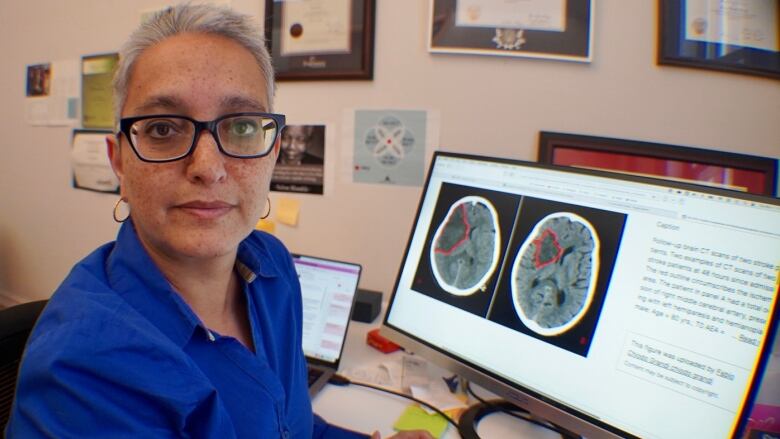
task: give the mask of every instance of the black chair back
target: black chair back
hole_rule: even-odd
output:
[[[1,437],[9,418],[14,396],[19,366],[26,342],[37,319],[47,302],[46,299],[22,304],[0,310],[0,435]]]

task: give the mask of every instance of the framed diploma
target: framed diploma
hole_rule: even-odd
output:
[[[457,53],[556,59],[569,61],[590,62],[592,57],[593,0],[430,0],[431,10],[430,16],[429,51],[435,53]]]
[[[276,80],[368,79],[373,79],[373,67],[375,0],[266,0],[265,34],[276,72]]]
[[[697,0],[659,0],[659,28],[658,63],[663,64],[702,68],[780,78],[780,2],[773,0],[739,0],[719,1]]]
[[[542,163],[595,169],[689,182],[764,195],[775,196],[778,171],[778,159],[720,151],[630,140],[541,131],[539,139],[538,161]]]

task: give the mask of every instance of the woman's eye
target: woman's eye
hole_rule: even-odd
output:
[[[158,122],[148,125],[145,133],[149,136],[153,138],[160,139],[169,137],[175,134],[175,127],[169,123],[161,122]]]
[[[258,126],[255,121],[247,120],[243,120],[241,121],[236,121],[231,124],[231,134],[239,136],[249,136],[254,135],[257,131]]]

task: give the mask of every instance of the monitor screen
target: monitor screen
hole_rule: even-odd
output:
[[[777,317],[778,273],[780,269],[780,200],[660,180],[501,159],[436,152],[382,328],[384,335],[547,419],[586,436],[693,437],[727,437],[741,430],[768,354]]]
[[[312,360],[320,360],[326,363],[337,363],[341,355],[361,272],[361,265],[304,255],[293,255],[293,261],[301,286],[303,314],[302,343],[305,355]]]

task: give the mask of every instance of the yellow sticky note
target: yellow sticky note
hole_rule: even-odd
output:
[[[275,222],[271,220],[265,219],[260,219],[257,223],[255,227],[255,229],[267,232],[267,233],[274,234],[275,230]]]
[[[427,430],[433,437],[437,438],[441,437],[447,427],[448,422],[445,418],[438,414],[429,414],[417,405],[409,405],[392,427],[397,431],[415,430]]]
[[[300,209],[300,201],[296,199],[286,198],[279,198],[277,202],[278,205],[276,211],[275,218],[281,223],[292,226],[296,226],[298,221]]]

